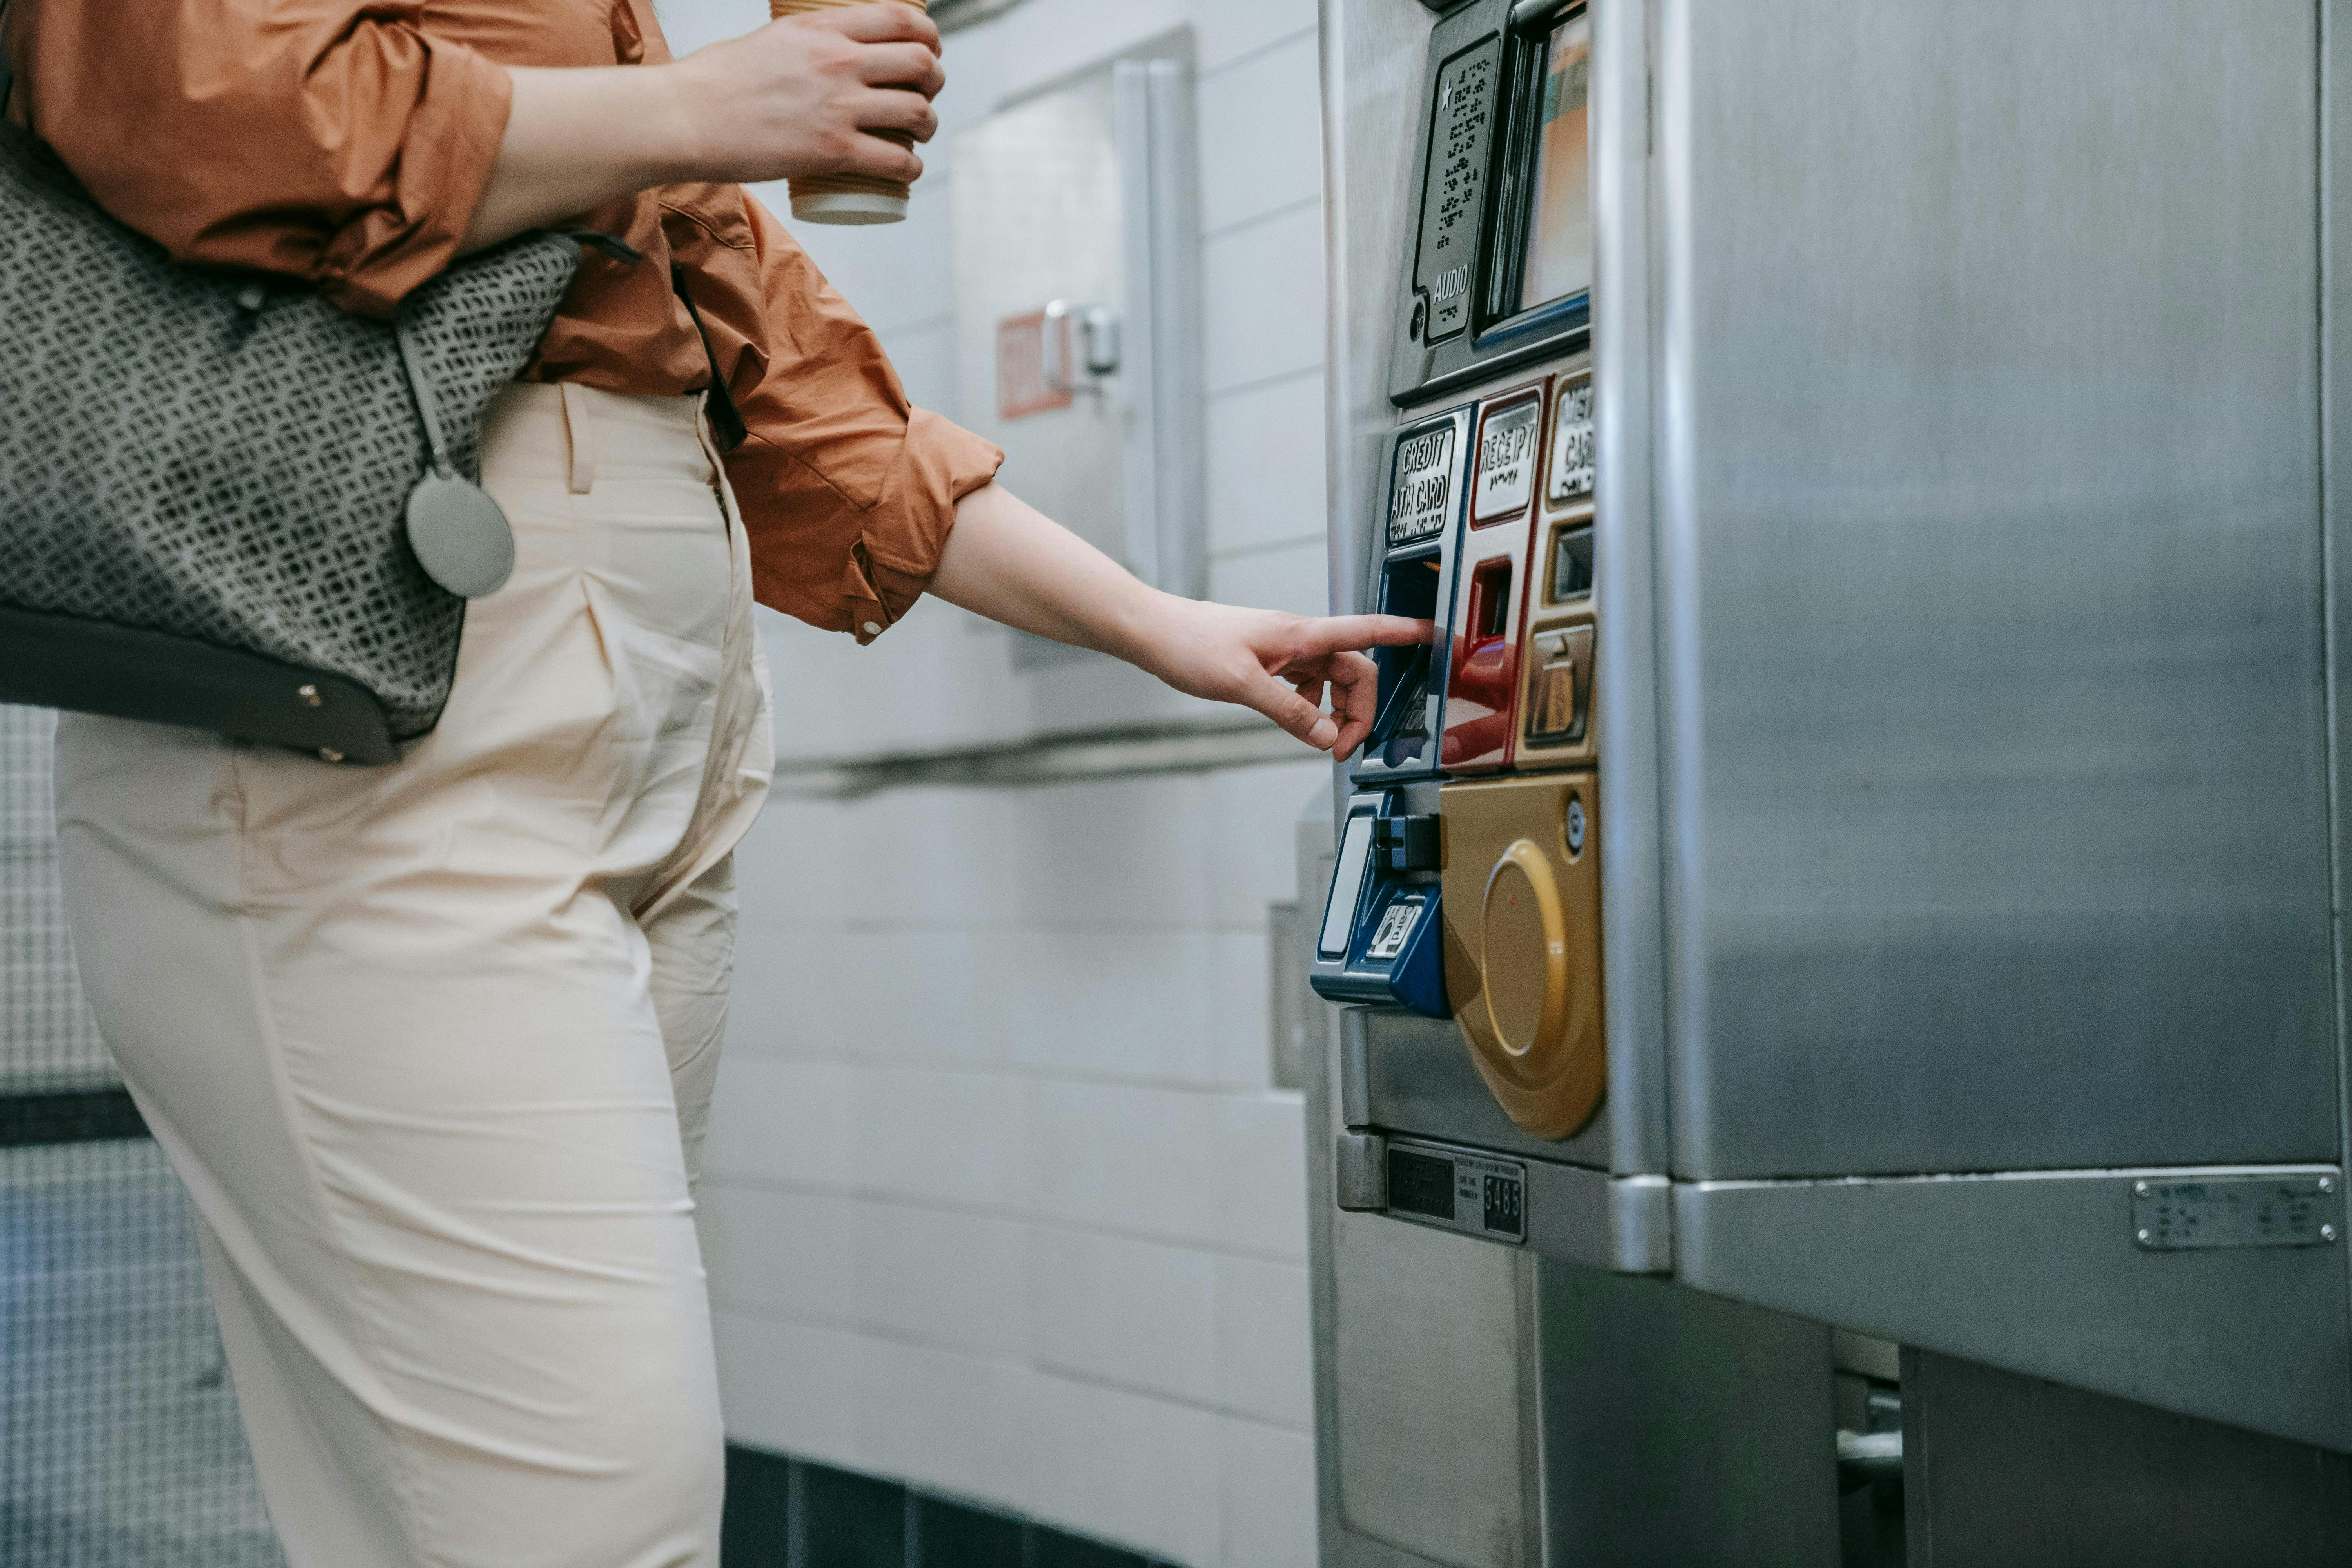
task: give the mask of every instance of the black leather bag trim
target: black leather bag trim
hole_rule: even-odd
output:
[[[368,689],[342,677],[160,632],[0,606],[0,700],[207,730],[238,739],[334,753],[352,763],[381,765],[399,760],[383,709]]]

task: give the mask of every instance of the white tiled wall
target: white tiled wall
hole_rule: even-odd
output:
[[[1291,820],[1328,772],[1304,752],[1297,763],[1017,790],[908,789],[847,802],[778,799],[741,851],[745,926],[703,1199],[730,1428],[738,1438],[1004,1506],[1201,1568],[1293,1568],[1312,1561],[1314,1515],[1302,1106],[1270,1084],[1267,903],[1293,897]],[[1306,611],[1324,609],[1319,169],[1314,0],[1034,0],[950,39],[942,132],[904,226],[799,232],[814,257],[882,335],[915,400],[955,415],[948,144],[995,102],[1180,26],[1192,26],[1199,66],[1212,588],[1222,597]],[[834,756],[984,741],[1049,728],[1060,678],[1016,672],[995,633],[930,602],[869,649],[768,616],[788,756]],[[664,0],[664,22],[680,51],[761,21],[761,0]]]

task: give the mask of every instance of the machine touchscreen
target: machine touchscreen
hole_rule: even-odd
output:
[[[1588,127],[1591,28],[1588,16],[1580,15],[1554,29],[1545,47],[1544,77],[1536,128],[1535,163],[1517,309],[1524,310],[1590,292],[1593,246]]]

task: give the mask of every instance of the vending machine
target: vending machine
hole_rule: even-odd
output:
[[[1744,1485],[1759,1538],[1721,1545],[1721,1562],[1857,1561],[1851,1494],[1873,1479],[1907,1488],[1911,1563],[2038,1562],[1990,1543],[2038,1519],[1999,1462],[2037,1429],[2070,1457],[2051,1487],[2126,1500],[2077,1560],[2190,1561],[2214,1541],[2276,1563],[2352,1553],[2352,1254],[2345,1243],[2338,660],[2343,562],[2341,331],[2351,16],[2329,0],[2001,0],[1964,8],[1916,0],[1326,0],[1333,602],[1434,619],[1436,647],[1382,653],[1379,726],[1341,781],[1312,982],[1341,1012],[1325,1090],[1318,1265],[1327,1562],[1468,1565],[1718,1560],[1609,1533],[1613,1422],[1649,1401],[1696,1425],[1652,1455],[1685,1526]],[[1492,1518],[1455,1535],[1391,1500],[1479,1425],[1517,1423]],[[1691,1404],[1689,1366],[1778,1369],[1771,1400]],[[1417,1342],[1493,1374],[1412,1381]],[[1495,1311],[1450,1342],[1447,1278]],[[2259,1527],[2213,1500],[2263,1495]]]

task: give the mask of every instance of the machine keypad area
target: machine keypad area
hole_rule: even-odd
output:
[[[1526,1171],[1522,1165],[1441,1146],[1391,1142],[1386,1153],[1387,1210],[1391,1215],[1496,1240],[1523,1242],[1526,1236]]]

